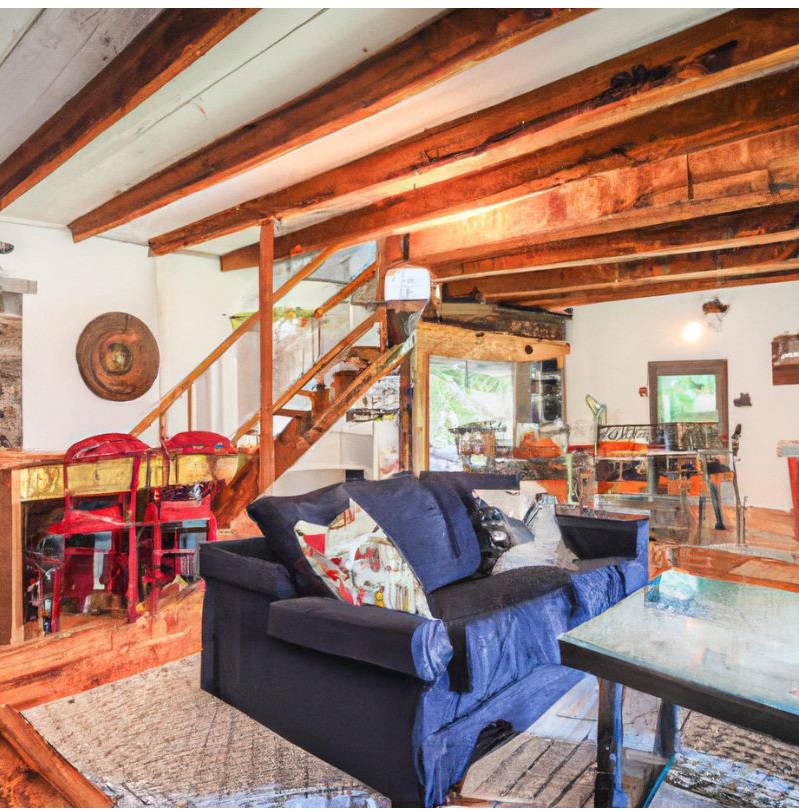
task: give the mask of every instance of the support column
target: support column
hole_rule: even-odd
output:
[[[275,462],[272,405],[274,400],[273,393],[273,311],[274,301],[273,278],[274,246],[274,222],[270,219],[262,224],[260,238],[259,269],[260,354],[260,426],[259,449],[259,490],[262,492],[275,481]]]
[[[398,418],[400,471],[412,471],[413,463],[412,458],[413,404],[411,357],[409,354],[403,361],[400,367],[399,380],[399,414]]]

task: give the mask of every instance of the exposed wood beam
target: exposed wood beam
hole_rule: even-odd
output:
[[[799,126],[785,129],[640,166],[606,172],[443,224],[433,226],[410,234],[410,260],[421,262],[457,261],[469,258],[477,246],[492,244],[495,252],[504,252],[555,239],[564,240],[676,223],[699,218],[799,201]]]
[[[0,165],[0,208],[4,208],[55,170],[83,147],[149,97],[243,23],[257,13],[259,9],[181,8],[165,10],[138,34],[125,49],[7,158]]]
[[[193,193],[370,116],[461,72],[479,62],[586,13],[586,10],[528,8],[524,9],[459,9],[451,12],[416,33],[359,64],[330,82],[218,139],[209,145],[148,178],[70,224],[74,239],[78,241],[129,221],[188,194]]]
[[[475,209],[555,188],[603,173],[609,177],[614,169],[624,170],[678,155],[691,154],[707,146],[761,133],[777,127],[799,123],[799,67],[792,70],[731,87],[640,117],[583,138],[568,138],[564,143],[461,177],[401,194],[280,237],[276,243],[276,255],[284,256],[294,252],[312,250],[333,240],[354,244],[387,233],[414,229],[424,222],[467,213]],[[227,256],[226,261],[253,263],[256,253],[253,245]]]
[[[519,306],[561,308],[610,302],[620,300],[720,289],[730,287],[746,286],[794,281],[799,281],[799,267],[793,265],[787,269],[778,269],[771,272],[762,267],[756,272],[745,270],[739,274],[732,274],[718,277],[712,276],[693,280],[689,287],[683,281],[660,283],[610,290],[606,288],[587,288],[574,292],[553,293],[514,303]]]
[[[790,203],[769,208],[745,211],[625,232],[605,234],[579,239],[544,242],[506,253],[481,256],[484,250],[497,250],[491,245],[475,247],[477,258],[464,262],[429,265],[434,279],[438,283],[464,282],[464,286],[456,287],[450,284],[450,290],[468,290],[467,280],[489,280],[531,271],[607,264],[623,261],[638,261],[682,254],[771,244],[799,238],[799,203]]]
[[[579,293],[583,288],[617,290],[660,283],[669,283],[679,280],[685,285],[685,291],[690,290],[692,281],[712,275],[716,278],[740,275],[744,271],[751,273],[772,273],[779,270],[799,269],[799,247],[797,241],[793,240],[772,245],[730,249],[670,256],[663,256],[647,260],[626,260],[597,265],[534,270],[527,273],[458,281],[445,285],[445,299],[475,297],[489,302],[526,300],[555,293]]]
[[[488,109],[429,130],[303,182],[241,204],[151,240],[153,253],[161,254],[224,235],[255,224],[267,216],[284,216],[332,206],[361,207],[349,203],[368,190],[373,195],[393,195],[406,188],[439,182],[479,167],[483,168],[550,145],[566,137],[570,139],[721,88],[732,82],[744,82],[795,59],[796,29],[799,24],[799,10],[787,9],[765,11],[743,9],[730,12],[696,27]]]

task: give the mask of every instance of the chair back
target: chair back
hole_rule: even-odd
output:
[[[135,504],[136,492],[139,488],[142,464],[151,452],[151,447],[132,435],[117,433],[107,433],[85,438],[72,445],[65,453],[63,467],[63,481],[65,509],[73,508],[76,497],[98,496],[130,493],[132,509]]]
[[[161,442],[164,450],[168,455],[187,454],[226,454],[235,453],[236,449],[228,439],[220,434],[208,431],[183,431],[170,438],[164,437]]]
[[[238,453],[228,438],[218,433],[207,431],[183,431],[170,438],[164,437],[161,442],[165,468],[164,482],[171,485],[182,483],[198,483],[202,481],[216,481],[216,464],[207,457],[220,456],[227,456]],[[182,456],[185,461],[186,475],[182,477],[180,471],[180,464]],[[192,461],[189,457],[196,457]]]

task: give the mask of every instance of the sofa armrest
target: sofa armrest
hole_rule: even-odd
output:
[[[241,540],[221,541],[200,544],[199,553],[199,567],[200,575],[207,580],[217,580],[252,591],[264,594],[274,600],[292,599],[297,595],[289,574],[283,565],[269,559],[269,549],[264,537]]]
[[[411,675],[425,682],[433,682],[445,671],[454,651],[443,622],[376,606],[355,606],[331,598],[317,597],[304,597],[276,603],[270,607],[267,630],[268,634],[275,638],[322,652],[372,664],[387,669]]]

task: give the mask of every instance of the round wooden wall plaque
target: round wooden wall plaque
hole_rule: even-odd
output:
[[[101,398],[116,401],[128,401],[142,396],[152,385],[158,373],[160,357],[155,338],[147,326],[135,316],[121,312],[110,312],[99,316],[88,323],[81,334],[76,347],[76,358],[80,373],[88,388]]]

